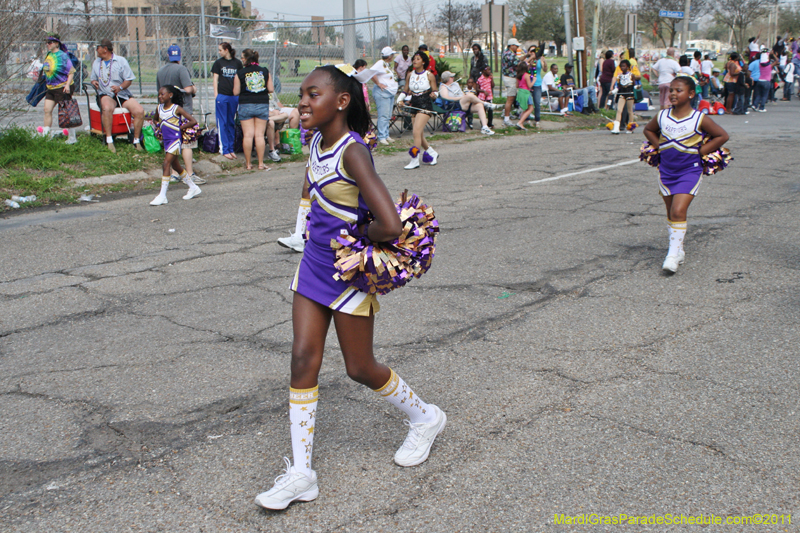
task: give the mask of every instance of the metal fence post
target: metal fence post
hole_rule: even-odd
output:
[[[140,49],[139,38],[139,30],[138,25],[135,30],[137,49],[137,68],[138,72],[139,92],[141,98],[142,92],[142,86],[141,63]]]
[[[202,65],[202,69],[203,89],[201,99],[201,112],[205,113],[208,105],[208,93],[207,70],[207,55],[205,33],[205,17],[204,0],[201,0],[201,10],[199,22],[200,24],[201,51],[202,59],[201,63]]]

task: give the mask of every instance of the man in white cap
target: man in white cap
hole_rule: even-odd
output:
[[[511,127],[510,115],[516,96],[518,83],[516,77],[516,70],[519,63],[517,52],[520,43],[517,39],[513,38],[508,40],[508,45],[502,56],[501,69],[503,88],[506,99],[504,114],[504,125]]]
[[[181,64],[181,50],[178,45],[174,44],[167,49],[167,63],[158,70],[156,77],[157,89],[165,85],[177,87],[182,89],[184,102],[182,108],[190,114],[193,114],[193,97],[196,93],[196,87],[191,80],[188,68]],[[198,144],[196,139],[190,143],[182,143],[182,156],[189,178],[196,184],[204,184],[205,180],[196,176],[193,171],[193,149],[197,148]]]
[[[396,53],[391,47],[387,46],[381,50],[382,59],[376,62],[370,69],[379,73],[373,76],[372,81],[374,82],[373,93],[373,97],[376,103],[376,109],[378,118],[377,123],[377,130],[378,142],[382,144],[387,145],[394,141],[389,136],[389,125],[394,99],[399,87],[396,73],[392,65],[392,61]]]

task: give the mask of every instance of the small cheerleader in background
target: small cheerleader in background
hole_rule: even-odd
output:
[[[328,328],[333,319],[349,378],[369,387],[408,416],[409,431],[404,443],[393,456],[396,464],[408,467],[425,462],[436,437],[446,426],[446,414],[435,405],[426,403],[391,369],[375,360],[373,350],[374,315],[379,309],[376,295],[356,289],[335,275],[336,252],[331,248],[331,241],[342,235],[360,234],[373,242],[393,241],[401,235],[401,221],[387,188],[376,173],[369,151],[362,140],[370,125],[360,82],[370,79],[375,73],[369,70],[357,73],[351,65],[318,67],[304,79],[300,89],[299,111],[303,128],[318,129],[311,142],[306,178],[311,204],[307,241],[303,257],[291,285],[294,294],[292,308],[293,332],[289,405],[290,431],[294,465],[286,458],[287,471],[275,479],[275,486],[255,498],[256,505],[273,510],[285,509],[293,501],[313,501],[318,495],[317,474],[312,468],[312,455],[318,412],[318,380]]]
[[[422,156],[422,162],[431,165],[437,164],[439,154],[431,147],[425,138],[424,131],[428,121],[433,111],[433,101],[438,95],[436,78],[428,69],[431,60],[425,52],[418,51],[412,57],[412,68],[408,71],[404,88],[397,99],[397,103],[399,107],[409,106],[413,117],[413,123],[412,132],[414,144],[410,149],[411,161],[403,168],[408,169],[415,169],[420,167],[420,156]]]
[[[708,116],[691,108],[691,100],[697,94],[694,78],[680,75],[671,82],[669,90],[669,100],[672,107],[661,111],[644,127],[644,134],[651,147],[658,147],[659,169],[660,173],[659,188],[666,207],[669,227],[669,249],[662,267],[665,272],[675,273],[685,257],[683,243],[687,228],[687,210],[700,186],[704,169],[704,157],[720,149],[729,138],[728,134]]]
[[[165,150],[165,158],[162,168],[161,192],[149,204],[155,206],[164,205],[168,203],[166,195],[171,175],[171,168],[178,174],[180,179],[189,187],[189,191],[182,198],[186,200],[196,197],[202,192],[181,166],[180,161],[183,132],[193,127],[197,124],[196,120],[181,107],[183,100],[181,88],[170,86],[164,86],[159,89],[158,98],[160,103],[156,111],[155,122],[159,123]]]

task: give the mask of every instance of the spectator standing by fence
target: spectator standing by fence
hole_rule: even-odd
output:
[[[601,89],[600,108],[605,110],[611,89],[611,83],[613,79],[616,66],[613,57],[614,53],[612,49],[605,52],[605,58],[602,64],[599,80]]]
[[[470,77],[474,80],[477,80],[481,74],[488,65],[488,61],[483,53],[480,45],[476,43],[472,45],[473,55],[471,59]]]
[[[115,107],[122,107],[130,112],[133,121],[134,137],[133,142],[136,150],[142,150],[140,142],[144,116],[144,109],[134,98],[128,88],[136,78],[126,59],[113,53],[113,43],[108,39],[102,39],[96,48],[97,56],[92,68],[91,81],[97,92],[97,104],[101,111],[102,122],[108,148],[111,152],[116,152],[113,142],[112,132],[113,116]]]
[[[504,119],[503,121],[505,126],[511,126],[510,116],[512,107],[516,97],[518,84],[517,75],[517,67],[520,61],[517,55],[517,51],[519,47],[519,40],[512,38],[508,40],[507,48],[503,53],[501,63],[501,69],[503,89],[506,99],[504,111]]]
[[[49,136],[52,123],[52,116],[53,110],[58,103],[72,99],[73,81],[76,70],[66,51],[66,46],[62,44],[58,34],[52,34],[46,38],[46,45],[48,52],[44,61],[42,69],[45,77],[46,89],[44,109],[44,125],[42,129],[42,135]],[[77,141],[74,128],[70,128],[67,144],[73,144]]]
[[[191,80],[189,70],[181,62],[182,56],[180,46],[172,45],[167,50],[167,64],[161,67],[156,75],[156,86],[160,88],[166,85],[181,88],[183,92],[182,96],[183,102],[181,106],[186,113],[193,116],[193,97],[196,93],[196,87]],[[193,149],[198,148],[197,139],[189,140],[184,138],[181,153],[185,168],[190,179],[197,184],[202,184],[206,182],[194,174],[193,167]]]
[[[259,65],[259,53],[251,49],[245,49],[242,53],[242,60],[244,67],[238,71],[234,81],[233,94],[239,97],[238,113],[243,132],[243,146],[246,170],[252,169],[251,160],[253,144],[255,145],[259,171],[267,169],[264,163],[265,144],[265,135],[269,120],[269,94],[275,91],[268,69]],[[275,150],[275,155],[280,161],[280,157]],[[272,152],[269,157],[274,158]]]
[[[397,74],[391,67],[393,59],[396,53],[391,47],[387,46],[381,50],[381,54],[382,58],[373,65],[372,70],[379,72],[373,76],[372,81],[374,82],[373,93],[373,98],[376,104],[376,109],[378,117],[377,124],[377,132],[378,142],[385,145],[394,141],[389,135],[389,126],[394,98],[398,90]]]
[[[235,133],[235,117],[238,109],[239,97],[233,94],[233,86],[236,73],[243,68],[242,62],[235,57],[235,51],[228,42],[223,42],[218,45],[218,50],[220,58],[216,60],[212,68],[214,92],[215,96],[215,115],[220,138],[220,151],[227,158],[232,160],[236,158],[234,151]]]

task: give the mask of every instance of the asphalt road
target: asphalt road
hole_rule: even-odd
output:
[[[446,409],[449,423],[425,464],[405,470],[391,459],[406,434],[400,413],[346,376],[334,333],[330,335],[323,367],[314,460],[321,488],[319,499],[272,514],[252,504],[282,470],[282,456],[291,456],[287,410],[292,298],[288,286],[300,257],[274,243],[293,228],[303,165],[209,181],[199,198],[182,202],[183,186],[171,187],[168,206],[149,207],[150,194],[55,210],[13,214],[0,220],[0,530],[11,532],[504,531],[619,531],[620,525],[556,525],[555,515],[736,516],[771,513],[782,516],[783,525],[705,527],[703,531],[791,531],[797,529],[800,461],[798,234],[798,102],[769,106],[769,113],[718,119],[730,133],[735,162],[723,173],[706,179],[690,211],[685,264],[674,277],[661,273],[668,231],[653,169],[638,163],[578,174],[574,173],[636,159],[643,136],[596,132],[537,134],[437,145],[441,163],[411,172],[402,170],[407,154],[378,157],[377,167],[393,194],[407,188],[435,207],[442,229],[432,270],[422,278],[383,298],[376,329],[377,356],[398,371],[423,398]],[[699,525],[634,525],[626,531],[700,531]]]

